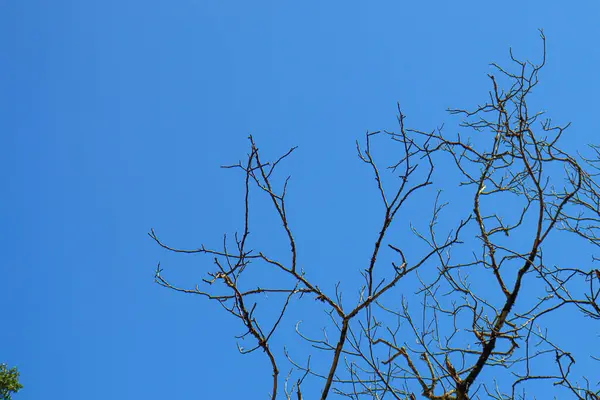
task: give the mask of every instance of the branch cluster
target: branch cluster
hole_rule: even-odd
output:
[[[265,162],[252,136],[246,161],[225,167],[242,171],[245,184],[243,227],[231,241],[224,237],[222,248],[179,249],[166,245],[152,229],[150,235],[161,247],[172,252],[204,254],[213,258],[213,268],[208,270],[202,284],[192,288],[177,287],[166,279],[159,264],[155,282],[172,290],[199,295],[215,301],[240,322],[255,345],[249,349],[238,347],[244,355],[261,349],[271,363],[271,400],[280,396],[301,399],[306,380],[321,382],[320,398],[324,400],[332,393],[349,398],[459,400],[480,398],[523,399],[551,390],[580,399],[600,399],[600,383],[575,372],[575,356],[550,336],[543,324],[572,308],[595,320],[600,320],[600,270],[592,267],[559,266],[553,261],[561,235],[569,235],[571,241],[600,246],[600,189],[594,180],[600,169],[600,147],[593,147],[591,158],[570,154],[559,146],[566,129],[531,111],[528,102],[546,60],[545,39],[542,32],[543,56],[539,64],[521,61],[511,55],[516,73],[494,64],[488,101],[473,110],[454,109],[449,112],[466,118],[461,126],[473,134],[447,135],[440,129],[429,132],[405,128],[405,117],[399,107],[398,131],[367,132],[363,144],[357,142],[358,157],[372,171],[383,210],[381,221],[368,262],[358,269],[363,279],[358,302],[344,306],[338,284],[334,293],[326,293],[298,264],[298,250],[286,206],[289,176],[279,188],[274,181],[275,170],[295,151],[294,147],[273,162]],[[310,354],[301,362],[287,349],[282,355],[271,342],[294,301],[310,297],[322,304],[336,333],[318,338],[308,337],[296,326],[298,336],[319,352],[329,353],[328,365],[312,366]],[[406,238],[400,243],[389,233],[394,223],[411,223],[399,214],[418,193],[434,189],[434,178],[442,167],[445,177],[458,176],[456,202],[464,207],[463,214],[448,215],[441,191],[433,192],[433,208],[424,233],[410,225],[415,239],[423,244],[417,255]],[[281,232],[289,244],[289,257],[280,260],[250,246],[250,191],[262,192],[280,222]],[[373,151],[377,137],[385,137],[396,146],[397,162],[381,170]],[[250,263],[264,263],[281,281],[280,286],[269,287],[247,272]],[[258,299],[267,295],[283,299],[277,313],[267,322],[257,317]],[[291,364],[292,370],[286,379],[280,376],[282,361]],[[382,261],[383,250],[396,256],[391,265]],[[382,176],[388,172],[398,179],[392,186]]]

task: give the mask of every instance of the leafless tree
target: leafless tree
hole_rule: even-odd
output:
[[[546,61],[545,36],[541,32],[543,51],[540,63],[524,62],[513,56],[510,70],[493,63],[488,101],[472,110],[454,108],[450,113],[464,116],[463,133],[452,135],[438,129],[427,131],[406,128],[404,114],[399,110],[397,131],[369,132],[357,148],[360,159],[372,172],[384,211],[368,264],[355,266],[364,279],[356,302],[344,304],[339,284],[330,294],[299,265],[298,252],[286,196],[290,177],[281,182],[274,175],[295,147],[271,162],[266,162],[252,136],[247,159],[227,168],[240,170],[244,177],[244,218],[240,232],[231,240],[225,237],[222,248],[177,249],[164,243],[152,229],[150,236],[163,248],[172,252],[210,255],[215,265],[206,267],[203,283],[190,288],[171,284],[158,264],[156,282],[169,289],[201,296],[219,303],[225,311],[238,319],[255,346],[239,351],[244,354],[260,351],[270,360],[272,387],[269,398],[302,399],[307,387],[317,387],[321,400],[334,395],[356,399],[425,399],[436,400],[555,398],[600,399],[600,362],[585,371],[575,368],[576,355],[568,349],[572,339],[560,344],[546,327],[563,313],[575,310],[587,321],[600,321],[600,271],[594,267],[589,246],[600,246],[600,190],[594,179],[600,168],[600,147],[591,147],[591,156],[570,153],[561,147],[567,126],[555,125],[540,112],[532,112],[528,103]],[[289,257],[282,259],[269,255],[256,244],[250,249],[250,191],[262,192],[281,224],[282,232],[289,244]],[[291,303],[314,298],[330,319],[320,338],[305,334],[294,315],[288,315]],[[313,348],[311,355],[273,347],[273,338],[283,326],[292,323],[299,339]],[[556,259],[562,239],[568,236],[570,245],[582,243],[574,252],[590,251],[589,265],[559,265]],[[431,199],[432,211],[424,230],[414,225],[403,211],[413,199]],[[372,150],[378,140],[390,140],[398,160],[382,170]],[[273,288],[262,282],[260,274],[248,273],[250,264],[262,263],[272,270],[269,282],[278,282]],[[389,236],[393,223],[407,226],[413,234],[413,241]],[[279,299],[277,312],[270,306],[267,318],[258,317],[262,303]],[[589,344],[587,358],[600,356],[598,341]],[[442,186],[454,185],[453,198],[446,201]],[[388,175],[399,178],[390,183]]]

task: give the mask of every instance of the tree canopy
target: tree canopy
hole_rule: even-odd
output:
[[[7,364],[0,364],[0,400],[8,400],[12,399],[12,394],[17,392],[24,387],[19,383],[19,373],[16,367],[11,368],[9,369]]]

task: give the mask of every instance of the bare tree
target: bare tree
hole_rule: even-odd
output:
[[[252,136],[246,161],[225,167],[240,170],[244,177],[244,218],[241,229],[232,240],[225,237],[222,248],[177,249],[164,243],[152,229],[150,235],[163,249],[179,253],[209,255],[215,263],[201,284],[191,288],[176,286],[166,279],[160,266],[156,270],[156,283],[173,290],[202,296],[219,303],[227,313],[238,319],[255,346],[239,351],[244,354],[262,350],[270,362],[272,386],[270,398],[302,399],[307,387],[318,387],[321,400],[334,395],[356,399],[376,398],[445,400],[550,398],[549,394],[563,398],[600,399],[600,363],[594,371],[579,371],[568,343],[559,343],[546,328],[566,310],[576,310],[589,320],[599,320],[600,271],[591,266],[557,265],[558,246],[565,235],[581,245],[579,252],[600,244],[600,190],[594,180],[600,168],[600,149],[594,146],[590,157],[567,153],[560,145],[567,126],[554,125],[539,112],[531,111],[528,102],[546,60],[545,38],[542,32],[543,53],[540,63],[523,62],[511,55],[511,70],[492,63],[496,73],[489,75],[491,87],[487,101],[473,110],[455,109],[450,113],[464,116],[463,133],[450,135],[439,129],[424,131],[406,128],[404,115],[399,107],[398,130],[369,132],[357,148],[359,157],[372,172],[384,211],[368,264],[356,266],[364,279],[356,302],[344,304],[339,284],[331,294],[298,264],[298,250],[286,201],[289,177],[279,184],[274,174],[296,148],[267,163]],[[250,249],[250,190],[261,192],[278,218],[289,246],[289,256],[284,260],[269,255],[256,244]],[[294,315],[288,315],[292,302],[315,299],[330,319],[320,338],[305,334]],[[314,349],[310,355],[274,348],[272,338],[289,323],[294,324],[299,338]],[[415,199],[431,199],[432,211],[424,229],[419,229],[402,211]],[[389,139],[399,159],[387,168],[381,169],[373,152],[376,140]],[[250,263],[263,263],[271,269],[278,285],[271,287],[261,281],[260,275],[248,273]],[[413,233],[413,241],[389,237],[392,224],[402,224]],[[279,298],[278,310],[261,319],[258,311],[264,302]],[[446,201],[441,187],[452,184],[460,195]],[[598,357],[598,350],[582,356]],[[590,343],[589,349],[600,348],[597,343]],[[387,176],[398,178],[390,184]]]

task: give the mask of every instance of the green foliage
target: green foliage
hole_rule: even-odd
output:
[[[15,393],[19,391],[23,386],[19,382],[19,373],[16,367],[9,370],[7,364],[0,364],[0,400],[11,400],[12,398],[11,393]]]

